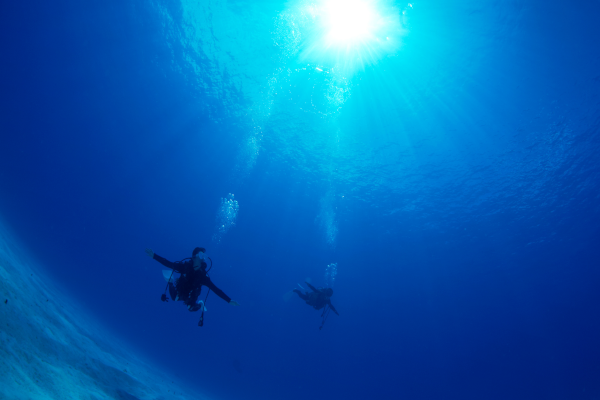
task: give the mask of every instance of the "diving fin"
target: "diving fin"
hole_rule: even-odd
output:
[[[198,309],[202,309],[203,306],[203,311],[206,312],[207,310],[207,309],[204,305],[204,301],[202,300],[198,300],[196,304],[200,305],[200,308]]]
[[[179,277],[180,274],[174,271],[170,270],[162,270],[162,273],[164,278],[166,282],[170,282],[175,283]]]

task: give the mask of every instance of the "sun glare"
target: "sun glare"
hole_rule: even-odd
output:
[[[345,76],[349,76],[368,65],[373,65],[383,58],[393,54],[400,48],[402,35],[406,32],[403,26],[406,16],[404,10],[397,8],[395,0],[291,0],[289,9],[282,14],[282,20],[286,22],[287,30],[279,30],[286,34],[279,39],[289,44],[288,50],[297,49],[300,60],[340,72]]]
[[[327,32],[327,41],[332,45],[351,45],[357,42],[368,40],[373,37],[373,33],[377,30],[377,26],[379,18],[375,9],[373,8],[372,3],[364,0],[328,0],[324,5],[325,16],[324,21]]]

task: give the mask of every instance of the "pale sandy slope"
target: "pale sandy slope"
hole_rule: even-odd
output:
[[[207,399],[203,395],[184,392],[175,380],[138,359],[105,332],[99,332],[93,321],[89,321],[69,305],[67,301],[36,271],[39,270],[16,245],[4,227],[0,227],[0,400],[51,399],[122,399],[126,400],[143,399]]]

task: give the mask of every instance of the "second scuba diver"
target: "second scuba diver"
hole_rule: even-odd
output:
[[[339,316],[339,314],[335,308],[331,303],[330,298],[333,294],[333,289],[329,288],[320,288],[318,289],[314,287],[309,283],[305,282],[309,287],[313,291],[303,293],[298,289],[294,289],[293,292],[297,293],[301,299],[302,299],[317,310],[321,309],[328,306],[333,312]]]

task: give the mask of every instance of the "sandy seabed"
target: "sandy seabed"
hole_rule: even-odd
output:
[[[36,269],[27,256],[16,244],[9,232],[0,225],[0,400],[51,399],[84,399],[88,400],[111,399],[127,400],[144,399],[208,399],[202,395],[185,392],[175,380],[140,360],[116,340],[110,340],[111,335],[101,331],[69,304]]]

